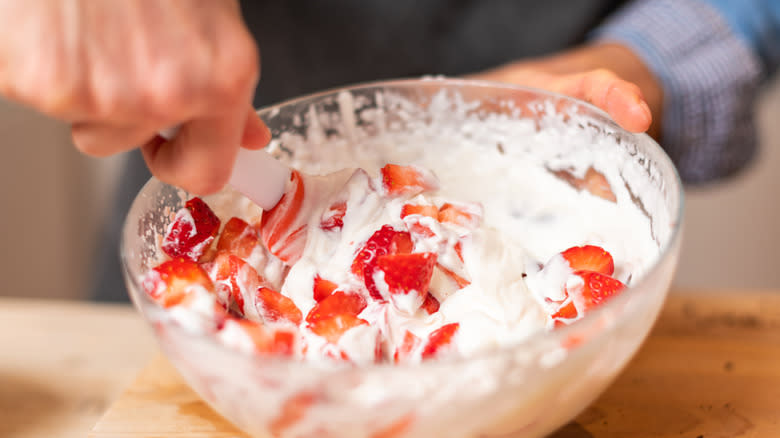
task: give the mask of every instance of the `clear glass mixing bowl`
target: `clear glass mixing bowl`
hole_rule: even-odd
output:
[[[296,99],[258,111],[275,136],[270,150],[280,159],[308,163],[308,171],[325,171],[368,162],[413,161],[415,148],[398,149],[399,157],[381,156],[370,146],[373,141],[401,141],[411,133],[431,142],[418,147],[440,147],[446,156],[446,139],[473,136],[475,127],[491,133],[489,137],[472,139],[477,146],[483,140],[491,151],[523,146],[523,133],[549,130],[587,138],[611,137],[613,147],[593,153],[612,157],[633,204],[649,218],[649,230],[660,254],[641,277],[632,279],[630,288],[572,325],[535,336],[509,348],[491,349],[473,357],[448,359],[413,365],[380,364],[364,367],[333,367],[269,357],[249,356],[226,348],[209,335],[191,333],[171,320],[165,311],[146,296],[139,278],[158,261],[157,244],[172,216],[189,195],[152,178],[134,200],[123,230],[121,255],[129,293],[138,310],[151,322],[163,351],[193,389],[222,415],[253,436],[382,437],[538,437],[549,433],[575,417],[609,385],[645,339],[664,301],[679,256],[682,196],[680,179],[668,157],[650,137],[624,132],[603,112],[587,104],[563,96],[520,87],[464,80],[433,79],[380,82],[339,89]],[[341,156],[332,159],[321,143],[340,140],[364,144],[349,163]],[[484,174],[476,184],[508,191],[494,175]],[[531,120],[534,129],[513,131],[513,123],[528,125]],[[539,151],[554,159],[561,154]],[[442,159],[441,166],[453,165]]]

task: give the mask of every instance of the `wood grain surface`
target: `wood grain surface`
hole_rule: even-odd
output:
[[[655,438],[685,438],[780,437],[780,292],[703,292],[671,295],[651,335],[638,354],[610,388],[575,420],[552,435],[556,438],[606,438],[610,437]],[[190,390],[164,358],[158,357],[148,366],[94,427],[90,438],[127,437],[244,437],[240,432],[215,413]]]
[[[136,377],[139,370],[157,354],[157,345],[148,326],[130,305],[104,305],[66,301],[1,298],[0,303],[0,438],[84,438],[110,405]]]

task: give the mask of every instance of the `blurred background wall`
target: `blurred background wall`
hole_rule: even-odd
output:
[[[100,229],[112,192],[116,184],[123,157],[96,159],[83,156],[71,146],[68,127],[4,101],[0,101],[0,140],[3,151],[0,167],[0,228],[3,238],[3,248],[0,254],[0,295],[85,299],[91,273],[90,262],[99,243]],[[682,289],[743,288],[780,289],[780,145],[780,77],[766,89],[758,105],[762,145],[761,155],[750,168],[736,177],[720,184],[687,190],[686,226],[681,260],[674,286]]]

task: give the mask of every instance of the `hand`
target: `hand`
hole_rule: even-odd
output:
[[[656,78],[628,48],[614,44],[589,46],[544,58],[515,62],[492,70],[472,75],[471,78],[505,82],[543,89],[571,96],[591,103],[605,111],[621,126],[632,132],[648,132],[655,137],[659,136],[662,104],[662,90]]]
[[[237,1],[151,0],[98,1],[90,0],[0,0],[0,26],[7,36],[0,40],[0,93],[49,115],[72,123],[72,139],[82,152],[96,156],[115,154],[141,145],[144,157],[152,173],[160,179],[199,194],[207,194],[218,190],[227,182],[240,144],[252,149],[264,147],[271,135],[250,105],[259,74],[259,55],[256,45],[243,23]],[[168,142],[154,134],[171,125],[182,125],[179,134]]]

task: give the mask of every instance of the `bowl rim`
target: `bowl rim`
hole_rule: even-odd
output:
[[[534,94],[546,99],[563,100],[584,108],[604,118],[611,128],[625,135],[633,136],[660,151],[658,164],[671,170],[678,194],[677,210],[672,219],[673,228],[667,240],[661,243],[658,256],[640,279],[620,294],[587,313],[581,318],[568,325],[547,331],[542,331],[513,343],[484,349],[467,356],[455,355],[412,363],[381,362],[358,365],[333,361],[331,366],[323,366],[324,362],[257,353],[245,353],[221,344],[213,333],[197,333],[190,331],[178,324],[166,324],[166,330],[174,329],[182,334],[201,340],[229,356],[234,355],[237,360],[251,360],[271,364],[293,365],[320,371],[369,370],[388,368],[402,370],[448,366],[488,359],[514,353],[528,346],[550,342],[560,345],[569,335],[586,326],[597,324],[602,315],[619,306],[623,306],[649,278],[654,277],[681,239],[685,206],[684,186],[676,167],[664,149],[646,133],[632,133],[619,126],[607,112],[588,102],[562,94],[532,87],[478,79],[449,78],[441,76],[424,76],[424,77],[369,81],[334,87],[296,97],[256,109],[259,116],[273,113],[283,107],[317,99],[347,91],[356,91],[375,88],[409,89],[424,85],[438,85],[444,88],[470,87],[511,90]],[[119,255],[125,281],[134,283],[127,289],[131,299],[148,324],[154,327],[154,322],[148,318],[143,306],[150,306],[164,312],[162,307],[144,293],[140,293],[143,289],[140,279],[133,276],[126,257],[125,231],[130,224],[130,212],[134,211],[140,196],[153,183],[165,184],[152,176],[136,195],[121,228]],[[600,327],[581,343],[566,350],[573,352],[597,337],[609,332],[626,319],[628,312],[617,312],[618,318],[614,319],[608,327]],[[672,285],[666,287],[665,296]]]

